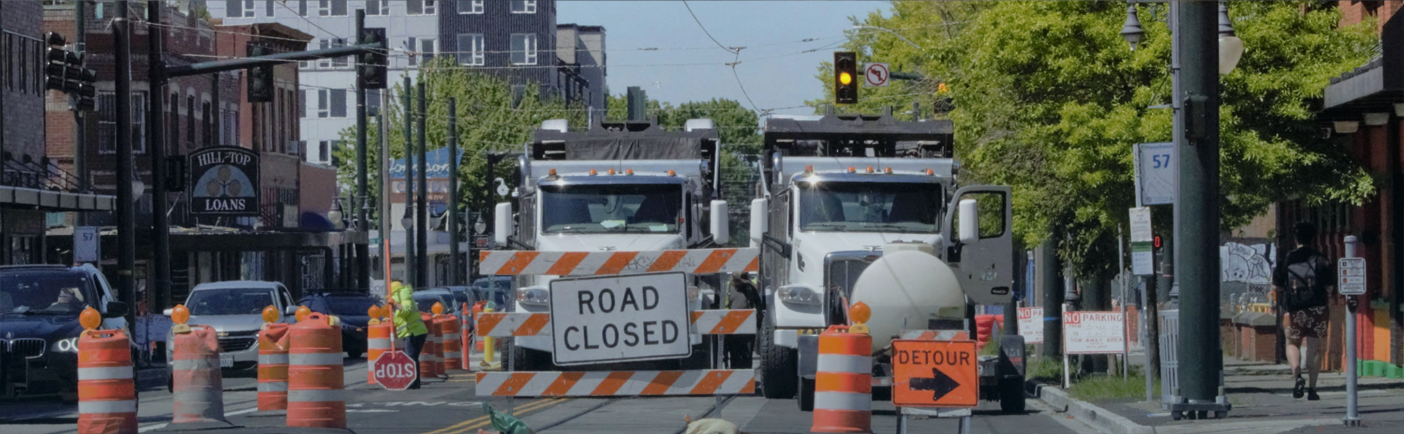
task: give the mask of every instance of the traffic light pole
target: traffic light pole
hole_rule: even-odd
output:
[[[412,175],[415,171],[412,163],[415,153],[415,143],[413,139],[414,116],[412,108],[412,84],[410,76],[405,76],[402,91],[402,122],[404,134],[405,182],[405,209],[404,216],[410,219],[411,224],[405,227],[405,233],[404,278],[413,286],[417,287],[422,284],[417,278],[415,259],[416,254],[415,241],[415,230],[413,222],[415,206],[415,199],[414,195],[415,185]]]
[[[86,126],[86,112],[82,110],[74,110],[75,129],[74,144],[74,157],[75,171],[78,175],[80,191],[86,193],[90,192],[90,184],[87,165]],[[86,54],[86,0],[74,1],[76,25],[75,43],[80,54]],[[86,226],[88,221],[88,213],[79,211],[76,216],[79,226]]]
[[[426,127],[427,111],[426,90],[424,81],[417,82],[418,100],[418,109],[416,113],[417,157],[417,164],[418,200],[416,212],[416,278],[422,285],[426,285],[428,281],[427,235],[431,228],[428,226],[427,189]]]
[[[448,101],[448,115],[449,169],[448,192],[449,196],[447,212],[450,256],[448,275],[448,285],[460,285],[460,275],[459,262],[460,248],[458,240],[459,213],[457,209],[458,205],[458,171],[459,165],[458,150],[456,108],[456,98],[450,97]]]
[[[117,1],[116,6],[117,11],[111,25],[116,47],[115,59],[116,171],[116,190],[118,282],[119,297],[127,304],[126,322],[133,327],[136,323],[135,262],[135,241],[133,175],[133,151],[131,113],[131,70],[130,23],[128,19],[128,1]]]
[[[148,298],[154,301],[152,309],[163,309],[168,300],[170,281],[170,259],[168,203],[165,162],[164,107],[166,80],[162,73],[164,67],[163,36],[164,31],[160,26],[162,1],[147,1],[149,27],[148,34],[148,50],[151,90],[148,100],[150,111],[148,118],[152,129],[148,133],[152,172],[151,177],[153,205],[153,275],[148,286]]]
[[[357,141],[356,146],[357,192],[360,205],[357,210],[356,231],[364,233],[369,233],[369,211],[367,161],[367,130],[366,89],[365,82],[358,72],[356,82],[356,129]],[[358,242],[355,246],[357,287],[369,291],[370,279],[369,245],[367,237],[366,241]],[[357,9],[355,18],[356,32],[359,38],[363,33],[365,17],[365,9]]]

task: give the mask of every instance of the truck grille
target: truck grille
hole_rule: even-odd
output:
[[[854,285],[861,274],[872,262],[881,257],[881,251],[849,251],[831,253],[826,257],[825,270],[825,287],[831,291],[838,291],[846,297],[851,297]]]
[[[43,339],[35,338],[22,338],[8,341],[0,340],[0,351],[8,355],[29,358],[37,358],[42,356],[45,352],[47,345]]]

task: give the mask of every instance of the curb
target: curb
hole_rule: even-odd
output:
[[[1105,433],[1114,434],[1155,434],[1154,427],[1140,425],[1124,417],[1102,408],[1086,402],[1071,398],[1064,390],[1030,381],[1026,383],[1026,388],[1033,396],[1054,408],[1072,416],[1076,419]]]

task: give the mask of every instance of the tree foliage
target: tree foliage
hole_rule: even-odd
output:
[[[1064,228],[1061,253],[1085,275],[1106,272],[1115,262],[1117,230],[1127,224],[1129,207],[1134,206],[1132,144],[1171,141],[1171,111],[1149,107],[1170,103],[1171,33],[1164,22],[1150,19],[1149,6],[1138,6],[1146,36],[1134,52],[1118,33],[1126,16],[1124,2],[895,2],[889,17],[874,13],[857,24],[892,29],[922,47],[918,49],[885,32],[853,32],[846,47],[860,53],[860,61],[890,61],[894,71],[922,72],[927,81],[899,83],[885,89],[862,88],[861,104],[848,110],[874,111],[883,104],[909,108],[914,101],[929,104],[937,97],[948,96],[954,100],[958,158],[962,161],[962,183],[1004,184],[1014,187],[1016,237],[1031,246],[1048,237],[1052,227]],[[1338,29],[1339,12],[1316,2],[1230,2],[1229,14],[1247,49],[1235,72],[1221,77],[1221,228],[1228,229],[1245,223],[1275,202],[1296,197],[1312,202],[1361,202],[1375,191],[1371,177],[1339,147],[1324,139],[1314,118],[1330,78],[1368,62],[1377,39],[1372,22]],[[831,65],[823,65],[818,73],[832,99]],[[1156,211],[1158,226],[1169,228],[1169,208]],[[937,89],[944,82],[948,94]]]

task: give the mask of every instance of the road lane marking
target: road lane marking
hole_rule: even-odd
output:
[[[483,426],[483,422],[488,421],[489,416],[486,415],[467,420],[454,425],[425,433],[423,434],[449,434],[461,432]],[[535,401],[519,407],[514,410],[518,414],[557,403],[565,400],[561,399],[547,399]]]
[[[514,414],[517,418],[524,417],[526,413],[537,411],[556,405],[567,400],[562,399],[553,401],[545,404],[530,408],[526,408],[526,406],[520,409],[515,409]],[[471,434],[472,430],[483,428],[491,425],[491,420],[485,420],[453,432],[446,434]]]
[[[232,416],[234,416],[251,413],[258,411],[257,407],[248,409],[225,413],[226,419]],[[163,428],[169,425],[169,423],[163,423],[140,428],[137,432],[147,432]]]

